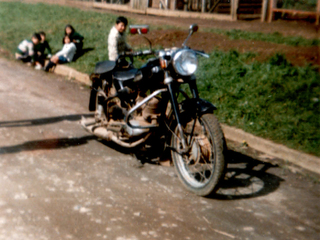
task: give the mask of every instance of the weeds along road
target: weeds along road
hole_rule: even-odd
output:
[[[84,131],[78,123],[81,115],[89,114],[87,110],[89,89],[55,75],[37,71],[18,63],[0,59],[0,230],[0,239],[38,240],[43,239],[55,240],[78,239],[84,240],[103,239],[216,239],[318,239],[320,232],[319,185],[306,178],[275,166],[252,159],[237,153],[232,153],[227,174],[228,178],[215,198],[201,198],[187,192],[178,181],[173,168],[149,164],[139,168],[135,160],[130,155],[112,149]]]

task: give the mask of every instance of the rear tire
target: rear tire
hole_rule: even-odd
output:
[[[183,130],[186,140],[191,145],[190,150],[187,154],[180,154],[175,151],[171,152],[173,162],[178,176],[180,180],[187,189],[197,195],[202,196],[207,196],[212,194],[217,190],[219,182],[224,177],[225,163],[224,154],[226,146],[224,136],[217,118],[212,114],[206,114],[200,117],[199,117],[195,125],[193,133],[192,132],[194,120],[192,120],[183,126]],[[177,126],[171,140],[171,146],[176,149],[182,149]]]

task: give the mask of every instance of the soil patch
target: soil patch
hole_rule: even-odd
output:
[[[279,53],[285,55],[288,61],[294,65],[301,66],[308,64],[320,66],[319,48],[318,46],[306,47],[298,46],[298,47],[253,40],[231,40],[226,36],[213,33],[203,32],[197,32],[189,40],[188,44],[192,49],[203,50],[208,53],[216,49],[224,51],[235,50],[241,53],[248,52],[256,53],[257,55],[256,60],[261,61],[265,61],[276,53]],[[169,30],[152,30],[146,35],[151,41],[154,46],[160,46],[165,48],[181,46],[189,31],[173,30]],[[139,36],[133,36],[128,39],[133,46],[142,44],[144,40]]]

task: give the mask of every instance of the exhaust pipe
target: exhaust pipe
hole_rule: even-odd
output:
[[[108,141],[112,141],[121,146],[127,148],[133,148],[146,141],[151,134],[151,132],[149,133],[144,137],[134,142],[126,142],[122,141],[115,136],[112,131],[107,130],[105,127],[97,126],[96,127],[96,123],[94,119],[88,119],[88,120],[83,117],[82,118],[80,124],[89,132],[93,134],[98,137]]]

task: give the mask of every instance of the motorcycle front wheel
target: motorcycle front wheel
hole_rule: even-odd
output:
[[[224,136],[217,118],[212,114],[206,114],[195,120],[192,120],[183,126],[183,132],[189,146],[189,151],[183,154],[178,150],[182,148],[182,146],[177,126],[171,140],[171,146],[178,151],[171,151],[172,159],[178,176],[180,180],[187,189],[197,195],[202,196],[207,196],[212,194],[217,190],[219,182],[221,181],[224,176],[225,164],[224,154],[226,146]]]

